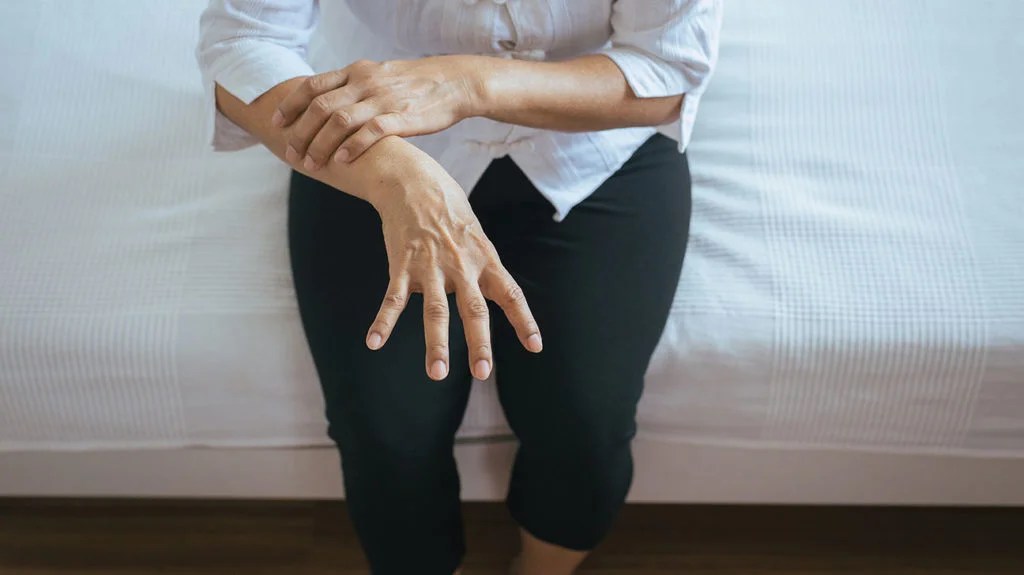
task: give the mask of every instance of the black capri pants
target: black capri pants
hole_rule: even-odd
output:
[[[632,480],[631,440],[635,433],[635,413],[649,360],[664,328],[680,274],[688,236],[691,200],[688,164],[673,140],[659,134],[647,140],[623,166],[561,222],[552,221],[554,209],[507,156],[493,161],[470,196],[471,205],[508,270],[523,289],[543,335],[544,351],[536,355],[525,350],[499,307],[491,305],[492,343],[499,398],[519,443],[506,502],[517,523],[538,539],[572,549],[589,550],[601,540],[624,502]],[[466,344],[455,302],[451,296],[450,373],[446,380],[434,383],[425,375],[421,295],[413,295],[386,345],[376,353],[365,346],[365,336],[388,286],[388,265],[378,214],[369,204],[295,172],[291,184],[288,228],[293,275],[302,321],[323,390],[330,436],[340,449],[349,513],[375,575],[450,575],[461,563],[464,549],[458,478],[453,452],[454,435],[463,417],[471,385]]]

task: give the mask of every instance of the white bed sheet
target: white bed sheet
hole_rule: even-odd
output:
[[[1024,177],[1024,115],[1021,111],[1024,5],[1013,0],[972,3],[932,0],[731,0],[719,73],[704,102],[690,154],[695,181],[695,210],[689,254],[674,309],[652,363],[640,415],[642,434],[702,443],[1024,455]],[[191,54],[202,0],[173,3],[109,0],[99,12],[91,1],[19,1],[0,4],[0,272],[0,450],[221,446],[323,445],[325,441],[321,401],[294,304],[284,236],[287,170],[261,150],[216,156],[204,148],[201,91]],[[463,426],[463,438],[507,434],[491,384],[478,384]],[[321,50],[322,64],[345,55]]]

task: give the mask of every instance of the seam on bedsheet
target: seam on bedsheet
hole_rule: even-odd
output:
[[[50,442],[46,441],[0,441],[0,456],[5,453],[32,452],[73,452],[151,450],[178,450],[185,449],[196,450],[247,449],[259,450],[266,449],[312,449],[335,448],[329,440],[297,438],[279,439],[243,439],[219,441],[189,442],[170,440],[111,442],[113,441]],[[457,438],[455,445],[486,444],[502,444],[516,441],[515,436],[507,433],[471,437]]]
[[[1024,459],[1024,449],[1016,450],[989,448],[979,448],[877,444],[859,444],[855,443],[795,441],[751,439],[713,439],[680,437],[677,432],[669,432],[642,426],[637,434],[637,438],[687,445],[758,450],[799,451],[824,451],[891,454],[898,455],[920,455],[988,458],[997,457],[1013,459]]]

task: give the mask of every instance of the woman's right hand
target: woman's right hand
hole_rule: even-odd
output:
[[[467,339],[471,372],[477,379],[487,379],[493,366],[487,298],[496,302],[505,313],[524,347],[531,352],[540,352],[542,348],[540,332],[520,287],[501,263],[495,248],[485,234],[462,189],[442,167],[429,158],[404,163],[399,171],[388,179],[371,201],[380,214],[389,262],[390,282],[380,310],[367,335],[366,344],[373,350],[379,349],[386,343],[412,292],[422,292],[426,351],[426,371],[433,380],[445,379],[449,371],[449,310],[447,294],[454,292]]]

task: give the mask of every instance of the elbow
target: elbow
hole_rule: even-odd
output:
[[[654,125],[658,126],[675,122],[680,119],[682,106],[685,98],[685,94],[679,94],[679,95],[668,97],[668,101],[666,107],[661,110],[662,114],[657,118]]]
[[[214,103],[217,111],[229,118],[237,124],[235,117],[239,116],[239,111],[247,106],[231,94],[218,83],[214,82]]]
[[[637,111],[633,124],[637,126],[660,126],[673,123],[679,119],[681,114],[681,108],[685,97],[684,93],[672,96],[643,98],[632,96],[632,104]]]

